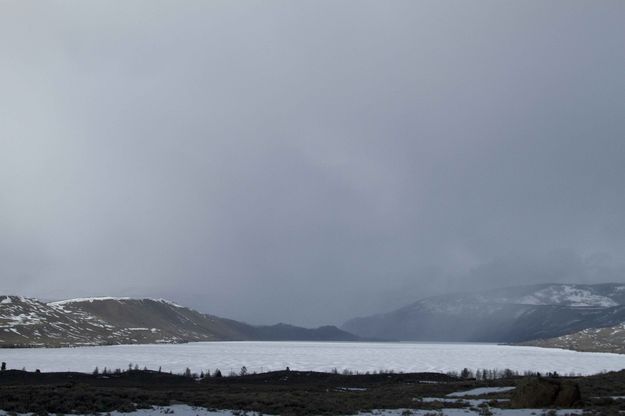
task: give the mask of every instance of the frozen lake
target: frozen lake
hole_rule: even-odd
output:
[[[487,344],[440,343],[288,342],[204,342],[172,345],[132,345],[47,349],[0,349],[0,361],[7,361],[8,368],[49,371],[69,371],[90,372],[97,366],[101,368],[127,368],[129,363],[138,364],[140,368],[157,369],[162,366],[163,371],[181,372],[188,367],[195,372],[219,369],[225,374],[231,371],[238,372],[241,366],[246,366],[250,372],[284,369],[330,371],[334,368],[363,371],[390,370],[409,372],[431,371],[435,372],[458,371],[466,367],[470,369],[504,369],[541,371],[556,371],[563,374],[569,373],[592,374],[607,370],[619,370],[625,368],[625,355],[602,353],[584,353],[565,350]]]

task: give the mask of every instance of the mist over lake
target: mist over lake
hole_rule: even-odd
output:
[[[199,372],[219,368],[225,375],[231,371],[238,372],[243,365],[251,372],[259,372],[284,369],[288,366],[294,370],[330,371],[335,368],[340,371],[344,369],[363,372],[367,371],[392,370],[398,372],[436,372],[459,371],[466,367],[470,369],[510,369],[521,372],[526,370],[548,372],[589,374],[625,368],[625,355],[604,353],[587,353],[556,349],[488,344],[442,343],[292,342],[199,342],[173,345],[129,345],[42,349],[0,349],[0,360],[7,362],[9,368],[48,371],[67,371],[90,372],[95,368],[124,369],[131,363],[142,368],[157,369],[161,367],[163,371],[182,372],[187,368]]]

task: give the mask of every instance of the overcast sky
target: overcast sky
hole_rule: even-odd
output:
[[[435,293],[540,282],[582,282],[625,281],[625,1],[161,1],[14,1],[0,2],[0,292],[52,299],[100,295],[165,297],[211,313],[257,323],[287,322],[306,325],[338,323],[355,316],[389,310]]]

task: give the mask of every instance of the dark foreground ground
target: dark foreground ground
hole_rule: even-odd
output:
[[[417,398],[443,397],[450,393],[485,386],[512,386],[527,383],[530,379],[526,377],[515,377],[486,381],[467,380],[436,373],[348,375],[312,372],[284,371],[250,375],[197,380],[189,377],[151,371],[132,370],[118,374],[96,375],[77,373],[37,373],[11,370],[0,372],[0,409],[10,412],[25,413],[78,413],[87,414],[97,412],[124,411],[175,404],[185,404],[212,409],[232,409],[284,415],[307,415],[352,414],[365,410],[402,408],[433,409],[471,406],[446,398],[444,402],[422,401]],[[574,385],[582,395],[569,407],[581,408],[590,413],[608,415],[625,411],[625,401],[608,397],[625,395],[625,371],[586,377],[541,379],[558,384]],[[514,406],[513,392],[483,395],[493,407],[504,408]]]

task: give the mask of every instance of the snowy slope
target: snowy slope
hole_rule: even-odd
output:
[[[589,328],[573,333],[553,338],[536,340],[523,343],[523,345],[568,349],[577,351],[594,352],[608,352],[625,354],[625,322],[611,327],[597,328]]]
[[[616,284],[579,285],[569,284],[546,284],[493,290],[480,295],[484,302],[513,304],[536,305],[553,305],[583,307],[612,307],[625,304],[625,285]]]
[[[68,313],[60,308],[53,305],[48,305],[35,299],[26,298],[18,296],[0,296],[0,346],[48,346],[101,344],[106,342],[107,336],[113,329],[108,323],[90,314],[79,311]]]

